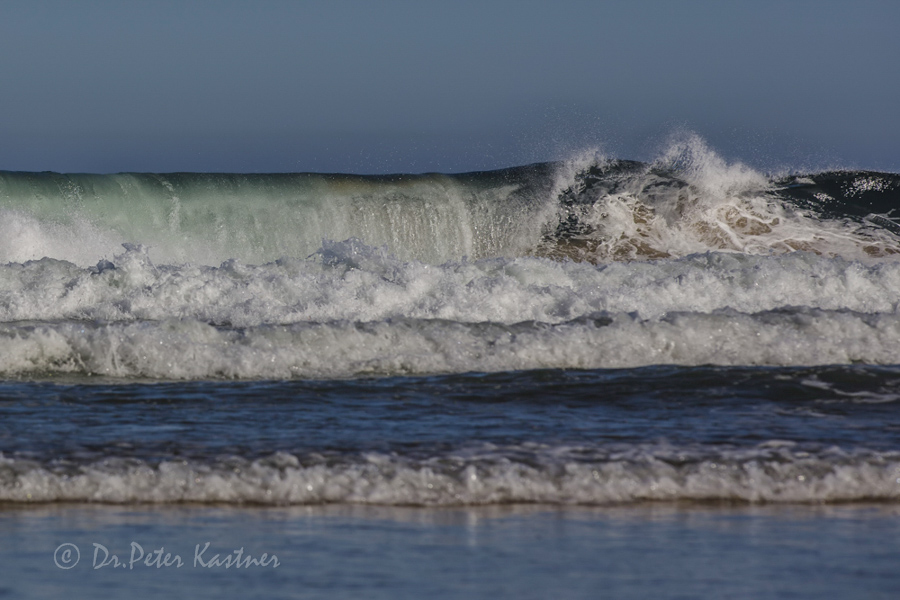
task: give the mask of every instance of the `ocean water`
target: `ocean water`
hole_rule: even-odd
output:
[[[900,205],[900,175],[862,171],[761,173],[723,159],[691,137],[646,164],[588,153],[563,161],[479,173],[372,176],[313,174],[71,174],[0,172],[0,536],[0,598],[85,597],[141,592],[148,597],[598,597],[690,597],[895,598],[900,591],[900,410],[900,226],[891,211]]]

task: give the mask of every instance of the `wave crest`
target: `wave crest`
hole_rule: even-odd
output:
[[[668,146],[658,159],[650,163],[616,160],[600,161],[575,171],[568,186],[559,193],[558,223],[546,229],[537,253],[554,258],[565,258],[596,263],[680,257],[699,252],[726,251],[763,255],[799,251],[856,259],[889,256],[900,252],[900,228],[886,215],[877,215],[851,201],[862,192],[885,197],[877,199],[880,208],[900,201],[900,177],[869,173],[829,173],[807,179],[809,183],[788,185],[784,181],[770,178],[739,163],[728,164],[695,135]],[[821,198],[806,199],[810,188],[827,179],[831,188],[843,189],[824,206]]]
[[[566,160],[477,173],[369,176],[322,174],[127,174],[106,175],[0,172],[0,262],[23,262],[47,257],[70,260],[85,267],[115,255],[122,243],[146,245],[155,264],[219,264],[232,258],[257,265],[284,257],[305,258],[320,248],[323,239],[340,240],[355,238],[372,247],[385,247],[398,258],[437,264],[459,260],[533,255],[598,263],[668,258],[709,251],[769,254],[801,250],[858,260],[900,253],[900,224],[893,222],[889,211],[900,204],[900,176],[865,172],[825,173],[791,177],[769,177],[739,163],[727,163],[697,136],[687,135],[667,146],[657,159],[647,163],[614,159],[592,150]]]
[[[155,464],[139,459],[110,458],[91,464],[42,463],[0,455],[0,502],[203,503],[301,505],[344,503],[413,506],[463,506],[526,503],[596,505],[662,501],[689,501],[766,503],[814,503],[870,500],[893,501],[900,499],[900,456],[895,452],[835,449],[806,451],[790,443],[773,441],[751,448],[700,452],[691,448],[644,445],[615,448],[558,447],[529,444],[517,446],[460,449],[422,458],[376,453],[339,457],[323,455],[299,456],[284,452],[253,460],[234,456],[217,461],[171,460]]]

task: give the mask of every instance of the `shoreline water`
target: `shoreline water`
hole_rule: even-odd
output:
[[[605,593],[621,598],[708,596],[750,597],[791,595],[800,598],[845,598],[862,591],[868,599],[892,598],[900,582],[895,565],[900,546],[900,515],[896,506],[863,504],[842,506],[783,506],[727,507],[652,505],[601,508],[529,506],[437,509],[345,506],[277,508],[52,506],[0,512],[0,530],[7,542],[0,551],[1,591],[18,598],[50,597],[62,592],[73,599],[140,590],[144,598],[186,595],[197,598],[246,595],[265,588],[267,597],[319,598],[361,594],[374,598],[420,597],[457,598],[489,593],[502,596],[580,598]],[[279,566],[225,566],[224,557],[240,551],[243,557],[277,556]],[[53,553],[66,543],[80,548],[80,563],[59,568]],[[195,553],[207,545],[220,556],[220,564],[209,566],[210,555],[195,563]],[[149,558],[158,549],[171,563]],[[114,567],[108,555],[117,555],[124,566]],[[94,564],[94,552],[107,561]],[[182,567],[175,566],[174,556],[182,557]]]

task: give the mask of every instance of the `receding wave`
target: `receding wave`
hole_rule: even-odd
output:
[[[323,240],[358,239],[371,247],[383,247],[397,258],[436,264],[470,258],[541,256],[598,263],[678,257],[711,250],[763,255],[801,250],[854,259],[900,252],[900,227],[890,214],[900,201],[900,175],[870,172],[833,172],[771,177],[721,159],[695,137],[671,146],[659,159],[646,163],[611,159],[591,153],[570,160],[479,173],[372,176],[307,174],[122,174],[104,175],[0,172],[0,262],[21,262],[49,257],[89,266],[120,253],[121,244],[144,245],[156,263],[216,265],[232,258],[257,265],[286,257],[305,258],[321,247]]]
[[[0,502],[211,503],[291,505],[344,503],[425,506],[530,503],[594,505],[651,501],[696,501],[817,503],[859,501],[897,501],[900,497],[900,452],[804,447],[792,442],[773,441],[744,449],[676,447],[664,445],[550,446],[539,444],[462,448],[422,457],[375,453],[332,456],[325,454],[302,456],[281,452],[257,460],[233,456],[214,461],[170,460],[160,462],[110,457],[91,463],[78,464],[69,461],[43,462],[0,455]]]

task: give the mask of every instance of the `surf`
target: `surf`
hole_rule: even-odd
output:
[[[453,260],[535,256],[595,263],[676,258],[700,252],[719,251],[764,255],[800,251],[859,259],[900,253],[900,227],[890,212],[900,203],[900,175],[863,171],[833,171],[768,175],[738,163],[728,164],[696,137],[672,145],[650,162],[623,160],[588,151],[563,161],[462,174],[401,174],[393,175],[168,173],[75,174],[0,172],[0,262],[19,263],[49,257],[87,267],[120,254],[122,244],[143,245],[155,263],[217,266],[230,259],[259,265],[286,257],[306,258],[320,249],[324,240],[356,239],[371,247],[382,247],[394,257],[437,265]]]

